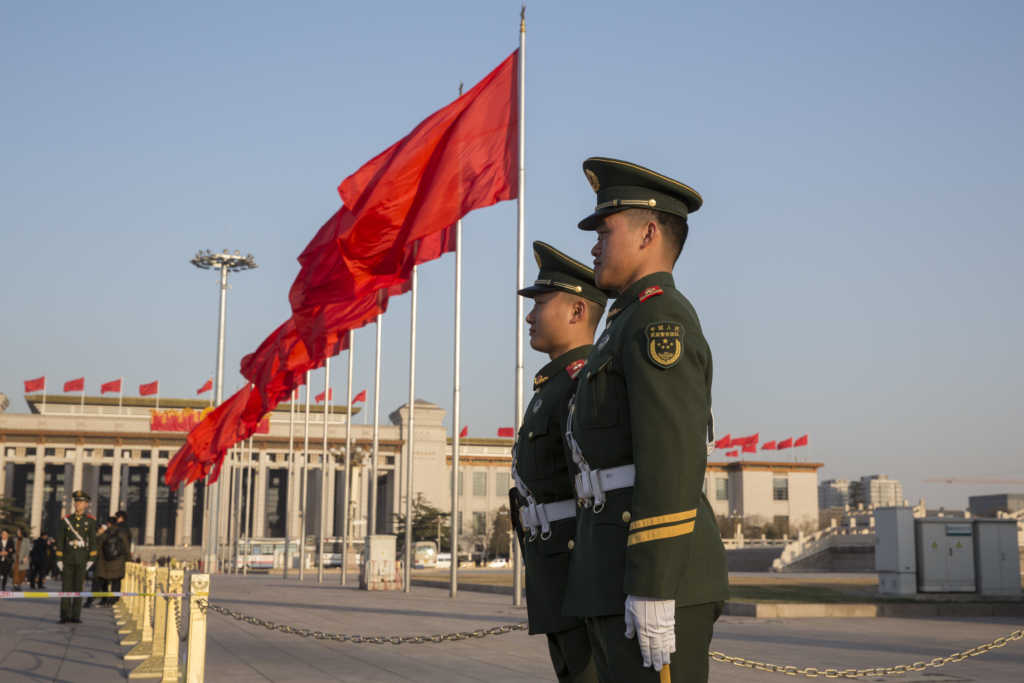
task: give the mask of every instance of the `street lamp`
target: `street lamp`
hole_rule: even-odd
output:
[[[241,256],[239,250],[232,253],[225,249],[220,254],[207,250],[199,250],[190,262],[195,266],[205,270],[216,269],[220,271],[219,324],[218,333],[215,390],[215,405],[221,405],[223,398],[223,367],[227,278],[228,272],[239,272],[257,267],[252,254]],[[219,486],[207,484],[204,494],[204,506],[211,514],[204,514],[204,525],[208,531],[203,534],[203,562],[207,572],[217,573],[218,545],[218,519],[220,508]],[[211,492],[215,498],[211,502]]]

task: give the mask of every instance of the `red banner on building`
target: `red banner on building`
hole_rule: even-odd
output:
[[[150,430],[165,432],[189,432],[214,408],[208,407],[201,410],[186,409],[182,410],[151,410]],[[256,429],[256,433],[265,434],[269,433],[269,414],[259,422]]]

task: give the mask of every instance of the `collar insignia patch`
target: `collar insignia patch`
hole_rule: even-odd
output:
[[[566,370],[571,379],[576,379],[576,378],[586,363],[586,359],[579,359],[567,365]]]
[[[536,390],[540,388],[549,378],[545,376],[539,375],[534,378],[533,383],[533,388]]]
[[[639,296],[638,299],[639,302],[643,302],[652,297],[658,295],[663,294],[663,289],[658,286],[647,287]]]
[[[681,323],[669,321],[662,321],[648,324],[645,329],[648,359],[657,367],[667,369],[675,366],[678,362],[683,349],[683,331]]]

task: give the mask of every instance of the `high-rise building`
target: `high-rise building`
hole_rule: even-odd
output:
[[[886,475],[875,474],[861,477],[859,481],[851,482],[849,500],[851,505],[862,504],[867,507],[901,506],[904,502],[902,485],[898,480],[890,479]]]
[[[819,509],[835,508],[843,508],[850,503],[849,481],[845,479],[828,479],[819,484],[818,491]]]

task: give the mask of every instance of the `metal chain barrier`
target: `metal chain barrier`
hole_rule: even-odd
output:
[[[860,669],[838,669],[832,668],[820,669],[813,667],[800,668],[796,666],[774,664],[730,656],[718,651],[710,651],[710,656],[713,661],[730,664],[743,668],[747,668],[760,671],[812,678],[822,677],[831,679],[844,678],[855,679],[869,677],[900,675],[944,666],[951,663],[960,662],[970,657],[978,656],[1003,647],[1010,642],[1024,639],[1024,627],[988,642],[960,652],[956,652],[944,657],[936,657],[928,661],[919,661],[912,664]]]
[[[169,600],[173,608],[177,632],[181,641],[184,642],[187,640],[187,634],[182,624],[181,599],[174,597],[164,598]]]
[[[208,601],[198,603],[203,610],[208,609],[241,622],[263,627],[270,630],[302,637],[358,644],[390,644],[395,645],[411,643],[416,644],[449,642],[476,639],[518,631],[525,631],[528,627],[528,623],[505,624],[488,628],[471,631],[424,635],[395,636],[377,635],[359,635],[332,633],[302,628],[298,628],[247,615],[243,613],[213,604]]]

